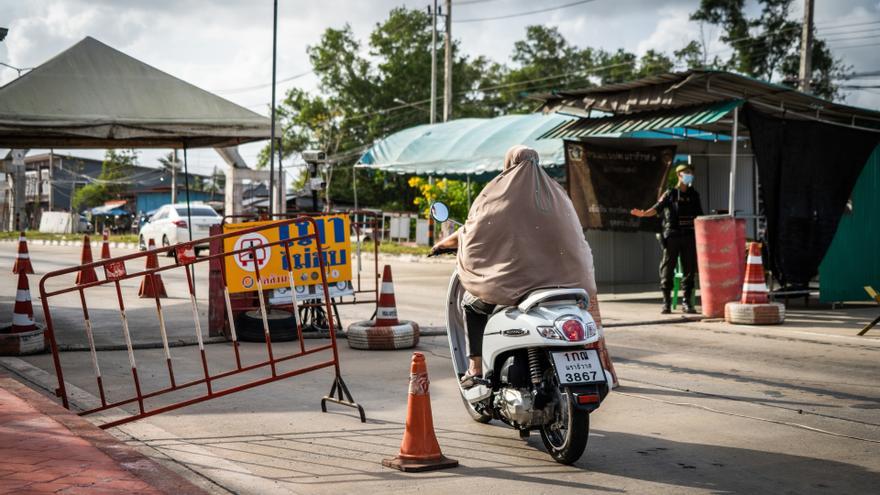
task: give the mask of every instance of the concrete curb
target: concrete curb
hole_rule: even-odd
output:
[[[36,239],[30,239],[27,241],[29,245],[52,246],[69,246],[82,247],[83,243],[81,240],[58,240]],[[110,242],[111,249],[138,249],[139,247],[137,243],[123,242]],[[14,244],[18,244],[18,239],[2,239],[0,242]],[[97,246],[100,250],[101,240],[100,238],[96,240],[90,240],[93,247]]]

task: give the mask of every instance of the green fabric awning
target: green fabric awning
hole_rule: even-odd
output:
[[[617,136],[628,133],[676,128],[696,128],[717,122],[733,110],[743,104],[744,100],[729,100],[720,102],[670,109],[664,109],[598,118],[584,118],[562,123],[542,135],[538,139],[578,138],[594,136]]]
[[[454,177],[487,173],[491,175],[502,170],[505,153],[513,145],[521,144],[532,147],[539,153],[541,166],[548,167],[564,164],[564,152],[562,139],[537,139],[542,135],[564,123],[570,122],[572,118],[554,114],[536,114],[510,115],[486,119],[472,118],[458,119],[443,123],[418,126],[400,131],[376,142],[359,160],[357,167],[401,174],[415,174]]]

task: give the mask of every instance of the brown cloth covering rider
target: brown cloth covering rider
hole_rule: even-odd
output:
[[[459,234],[458,272],[463,287],[476,297],[488,303],[500,305],[515,305],[530,291],[543,288],[583,288],[592,296],[596,294],[592,253],[584,237],[574,207],[562,187],[546,174],[539,166],[537,152],[525,146],[515,146],[507,152],[503,172],[487,184],[472,206],[467,219]]]

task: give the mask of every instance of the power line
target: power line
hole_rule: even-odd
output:
[[[272,83],[266,83],[262,84],[251,86],[218,90],[212,91],[219,94],[232,94],[246,92],[266,88],[272,86]],[[308,75],[314,73],[316,69],[311,69],[309,71],[293,75],[276,81],[276,86],[280,84],[294,80]]]
[[[454,20],[451,22],[456,23],[465,23],[489,21],[505,19],[541,13],[563,9],[595,1],[596,0],[582,0],[553,7],[530,11],[504,15],[491,17],[477,18]]]

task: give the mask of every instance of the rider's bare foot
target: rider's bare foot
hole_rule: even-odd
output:
[[[482,376],[482,361],[480,357],[469,357],[469,365],[468,369],[467,374],[474,376]]]

